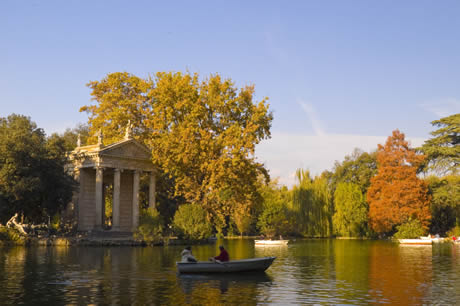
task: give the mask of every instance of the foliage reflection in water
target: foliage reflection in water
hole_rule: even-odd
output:
[[[74,247],[0,248],[0,300],[13,304],[23,303],[82,304],[183,304],[230,303],[261,304],[270,303],[283,304],[292,303],[297,304],[310,303],[347,304],[390,303],[405,304],[458,304],[460,299],[460,247],[449,244],[416,247],[412,246],[400,246],[392,242],[348,240],[297,240],[286,246],[275,246],[255,247],[252,240],[235,239],[208,245],[193,246],[193,254],[202,261],[218,253],[218,244],[224,243],[233,259],[269,256],[278,256],[266,273],[257,274],[247,273],[223,275],[178,275],[174,263],[180,259],[181,246],[135,248],[127,247],[104,248],[94,247]]]

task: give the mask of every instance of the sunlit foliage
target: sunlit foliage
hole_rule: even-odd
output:
[[[262,211],[258,219],[257,226],[262,234],[268,237],[276,237],[279,235],[285,235],[293,232],[294,227],[292,215],[290,213],[289,208],[290,195],[286,187],[280,188],[277,185],[275,180],[268,185],[262,187],[262,192],[263,202]]]
[[[179,236],[189,239],[202,239],[210,237],[212,233],[212,227],[207,218],[206,211],[198,204],[192,203],[194,204],[185,204],[180,206],[176,213],[174,217],[173,225],[175,230]]]
[[[139,220],[139,225],[137,229],[134,233],[133,236],[135,239],[144,241],[149,244],[156,243],[162,240],[163,226],[163,221],[158,211],[154,208],[150,208],[146,209],[142,209]]]
[[[423,162],[425,157],[416,153],[409,145],[405,138],[404,134],[396,129],[387,140],[384,146],[379,145],[377,154],[378,172],[376,176],[371,179],[371,185],[368,190],[367,197],[370,209],[369,212],[370,225],[374,231],[380,234],[388,233],[394,230],[395,226],[402,224],[411,219],[418,219],[424,227],[428,227],[431,216],[429,207],[430,199],[428,191],[427,183],[417,177],[417,171]]]
[[[433,138],[427,140],[421,148],[419,148],[427,157],[428,164],[427,171],[434,171],[441,175],[452,174],[460,174],[460,113],[432,121],[432,125],[438,127],[438,129],[432,132]]]
[[[309,237],[327,237],[332,235],[332,202],[326,178],[321,177],[311,178],[308,170],[298,169],[296,173],[298,181],[298,185],[295,185],[292,190],[292,197],[291,208],[296,220],[297,229],[299,234]]]
[[[175,196],[183,197],[189,203],[200,203],[212,217],[212,221],[218,230],[226,225],[226,218],[232,216],[243,232],[248,222],[242,215],[253,209],[247,206],[257,205],[261,198],[257,191],[257,179],[262,174],[268,179],[268,174],[263,165],[256,161],[254,154],[255,146],[262,140],[270,137],[270,128],[273,117],[269,111],[266,97],[258,102],[254,102],[254,86],[247,86],[240,89],[236,88],[231,80],[222,78],[218,75],[213,75],[201,82],[197,74],[167,73],[156,73],[155,79],[144,80],[127,73],[112,73],[102,80],[89,83],[96,105],[82,107],[81,111],[88,112],[91,135],[96,135],[101,129],[107,142],[118,140],[123,137],[124,129],[129,121],[134,125],[134,137],[151,147],[154,164],[174,181]]]
[[[339,183],[334,194],[334,204],[335,212],[333,216],[333,226],[335,234],[341,236],[350,237],[365,236],[367,229],[367,223],[368,207],[359,185],[351,183]]]

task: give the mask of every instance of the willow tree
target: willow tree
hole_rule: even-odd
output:
[[[333,223],[334,231],[337,235],[350,237],[363,236],[365,235],[367,222],[368,207],[359,185],[351,183],[342,183],[344,182],[338,184],[334,194],[334,207],[335,211],[333,217]]]
[[[270,128],[273,117],[268,108],[267,98],[254,102],[254,86],[236,87],[230,79],[223,79],[218,75],[211,75],[208,79],[200,81],[198,74],[167,73],[159,72],[153,80],[143,80],[129,74],[110,74],[100,82],[92,82],[88,84],[93,90],[92,95],[98,104],[81,108],[90,114],[89,123],[93,133],[100,129],[112,139],[120,139],[123,134],[123,128],[129,120],[133,124],[135,137],[148,145],[152,150],[152,159],[155,164],[174,180],[175,195],[183,197],[190,203],[198,203],[213,215],[215,224],[223,227],[228,216],[235,214],[247,214],[251,212],[251,206],[262,199],[257,190],[257,180],[260,175],[268,176],[264,166],[255,159],[255,146],[262,140],[270,137]]]
[[[296,219],[297,227],[299,234],[310,237],[326,237],[331,235],[332,222],[331,221],[332,214],[331,207],[331,199],[326,178],[321,177],[311,178],[308,170],[297,169],[296,175],[299,183],[292,188],[292,197],[291,208]]]
[[[371,185],[368,190],[367,196],[367,200],[369,204],[369,219],[372,229],[379,234],[394,232],[395,227],[413,219],[418,219],[426,229],[429,224],[430,216],[430,198],[427,183],[417,177],[417,173],[424,161],[425,156],[417,154],[415,150],[410,148],[408,143],[405,139],[405,135],[396,129],[387,140],[384,146],[379,145],[377,154],[378,174],[371,179]]]

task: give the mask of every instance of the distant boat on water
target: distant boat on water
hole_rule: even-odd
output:
[[[432,243],[431,239],[398,239],[399,243],[403,245],[432,245]]]
[[[276,245],[287,245],[289,241],[290,240],[255,240],[255,245],[258,246]]]

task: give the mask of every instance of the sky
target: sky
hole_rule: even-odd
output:
[[[333,168],[335,160],[340,162],[356,148],[373,152],[396,128],[404,133],[414,148],[422,144],[434,129],[430,121],[460,112],[460,1],[327,1],[112,1],[45,1],[1,0],[0,5],[0,118],[13,113],[27,115],[49,135],[86,122],[87,114],[79,112],[80,107],[91,103],[88,82],[103,79],[108,73],[125,71],[140,77],[152,76],[159,71],[197,72],[203,78],[216,73],[233,80],[238,87],[254,84],[256,92],[255,102],[267,97],[274,116],[270,139],[262,141],[256,148],[257,159],[266,165],[272,177],[289,186],[295,184],[295,172],[298,168],[309,169],[313,176]]]

